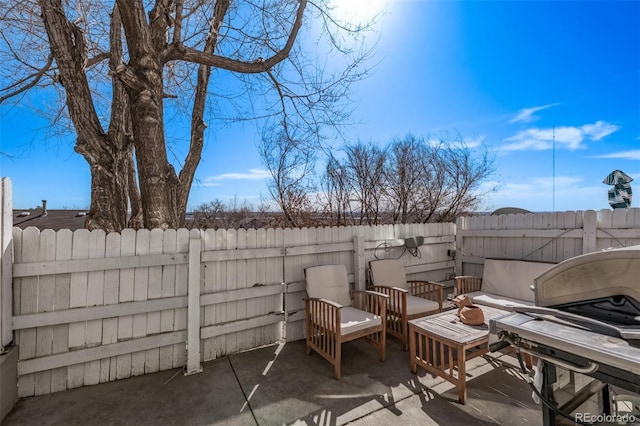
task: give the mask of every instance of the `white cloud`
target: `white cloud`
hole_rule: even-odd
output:
[[[455,149],[464,149],[466,148],[471,149],[479,147],[483,143],[486,138],[486,135],[479,135],[475,137],[464,137],[460,140],[461,139],[455,139],[449,140],[445,138],[441,138],[433,137],[427,140],[427,144],[431,146],[436,147],[446,142],[447,147]]]
[[[532,122],[538,119],[539,117],[534,115],[536,112],[553,107],[559,105],[558,103],[549,104],[535,107],[521,109],[518,113],[513,119],[508,122],[511,123],[527,123]]]
[[[620,126],[615,125],[602,121],[598,121],[591,125],[586,125],[582,126],[583,131],[588,135],[589,135],[592,140],[597,141],[615,132],[620,129]]]
[[[583,143],[586,138],[593,141],[598,141],[620,129],[620,126],[614,125],[603,121],[599,121],[593,124],[587,124],[579,127],[569,126],[562,126],[554,128],[531,128],[520,131],[515,135],[505,139],[506,144],[500,148],[504,151],[543,150],[552,149],[555,143],[556,148],[560,149],[564,148],[570,150],[584,149],[586,147]]]
[[[240,172],[230,173],[226,173],[215,176],[210,176],[203,179],[201,186],[208,187],[217,186],[221,185],[221,181],[244,180],[262,180],[270,178],[270,175],[268,171],[263,169],[250,169],[249,171],[244,173]]]
[[[615,159],[636,160],[640,160],[640,150],[631,150],[629,151],[624,151],[618,152],[597,156],[591,158],[602,158]]]
[[[484,141],[486,137],[485,135],[480,135],[474,138],[468,137],[463,138],[463,144],[468,148],[476,148],[480,146]]]

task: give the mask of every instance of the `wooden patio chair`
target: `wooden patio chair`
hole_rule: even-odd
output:
[[[306,317],[306,352],[310,355],[312,349],[334,365],[336,380],[341,378],[341,347],[342,343],[361,338],[378,349],[380,360],[385,361],[386,336],[385,323],[387,296],[370,291],[356,291],[350,292],[346,267],[342,265],[324,265],[305,268],[306,289],[309,297],[305,299]]]
[[[442,311],[443,301],[443,291],[444,285],[436,282],[420,280],[407,280],[402,260],[395,259],[374,260],[369,263],[369,271],[373,290],[388,295],[390,298],[387,306],[386,327],[389,334],[400,339],[404,349],[408,350],[408,320],[422,317]]]
[[[456,287],[456,295],[467,294],[480,291],[482,286],[482,277],[466,275],[464,276],[457,276],[454,278]]]

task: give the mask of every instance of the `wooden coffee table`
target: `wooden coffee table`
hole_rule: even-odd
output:
[[[411,371],[416,374],[418,365],[424,368],[430,373],[440,376],[457,386],[459,399],[462,404],[466,403],[467,394],[466,387],[466,361],[487,353],[488,349],[489,320],[510,313],[507,311],[485,306],[481,306],[485,319],[484,324],[479,326],[471,326],[463,324],[456,315],[457,309],[409,321],[409,346]]]

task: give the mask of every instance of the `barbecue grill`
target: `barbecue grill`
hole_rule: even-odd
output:
[[[509,344],[519,352],[531,354],[540,360],[542,383],[538,393],[543,403],[543,419],[545,425],[553,425],[567,418],[579,424],[590,424],[578,411],[583,404],[596,398],[601,417],[594,417],[599,420],[615,420],[619,424],[640,424],[640,416],[621,416],[615,395],[623,390],[633,402],[629,409],[631,413],[638,410],[636,394],[640,394],[640,245],[618,249],[610,249],[578,256],[559,263],[536,278],[532,286],[536,300],[536,306],[511,308],[513,312],[491,321],[489,343],[492,352]],[[576,391],[561,405],[554,396],[554,384],[558,379],[558,367],[573,374],[592,377],[591,385]]]

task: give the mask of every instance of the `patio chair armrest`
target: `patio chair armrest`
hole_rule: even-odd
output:
[[[446,285],[442,283],[434,281],[424,280],[408,280],[407,282],[409,286],[410,289],[413,289],[414,287],[419,288],[422,286],[432,287],[437,286],[439,286],[443,288],[447,286]]]
[[[400,313],[406,313],[406,297],[409,293],[408,290],[397,287],[378,286],[374,286],[372,290],[389,296],[389,299],[387,301],[387,311],[390,311]]]
[[[343,307],[342,305],[336,302],[327,299],[321,298],[304,298],[305,302],[311,302],[330,305],[335,308],[339,309]]]
[[[395,293],[404,293],[408,294],[409,292],[408,290],[397,287],[378,286],[374,286],[369,290],[371,291],[384,294],[385,295],[390,296]]]
[[[359,309],[384,317],[386,313],[389,296],[380,292],[368,290],[363,291],[357,290],[352,292],[353,307]]]
[[[319,327],[325,329],[335,332],[339,331],[339,327],[335,326],[340,324],[341,316],[341,310],[343,306],[335,302],[326,299],[318,298],[305,298],[306,321]]]
[[[455,278],[456,290],[458,295],[482,290],[481,289],[482,283],[482,278],[475,276],[457,276]]]
[[[406,282],[409,286],[411,295],[438,302],[440,311],[442,310],[443,300],[443,292],[444,284],[432,281],[420,280],[411,280]]]

